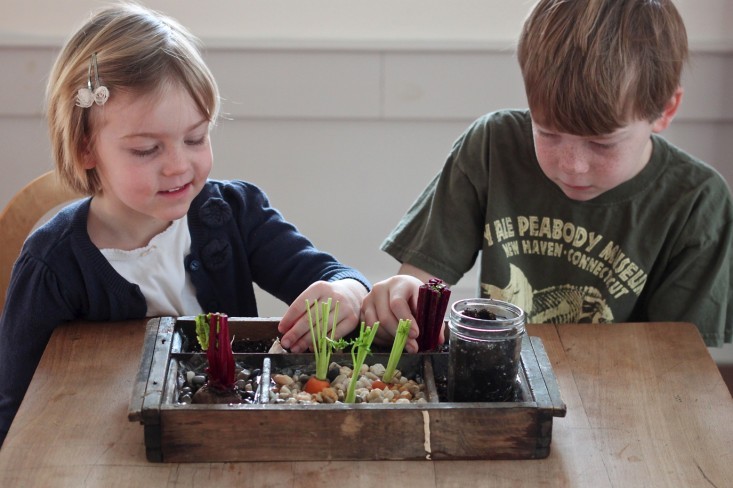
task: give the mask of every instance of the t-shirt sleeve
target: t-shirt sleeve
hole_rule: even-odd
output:
[[[710,192],[699,192],[707,198],[701,198],[694,215],[689,216],[687,228],[680,235],[684,237],[673,246],[674,252],[667,264],[663,281],[654,288],[647,301],[648,321],[680,321],[691,322],[697,325],[707,346],[720,346],[725,342],[731,342],[733,332],[733,212],[729,193],[723,182],[713,186]]]
[[[474,125],[456,142],[441,172],[435,176],[398,224],[381,245],[381,249],[403,263],[411,264],[454,285],[472,267],[481,248],[485,218],[486,197],[484,188],[487,179],[484,171],[488,164],[483,135]]]

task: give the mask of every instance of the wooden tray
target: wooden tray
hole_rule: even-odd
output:
[[[340,404],[306,405],[267,404],[223,405],[181,404],[177,402],[177,371],[179,360],[192,354],[182,347],[193,328],[194,317],[163,318],[149,320],[139,371],[134,387],[128,414],[129,420],[143,423],[147,460],[158,462],[209,462],[318,460],[519,459],[542,458],[549,456],[553,417],[564,417],[566,412],[552,368],[540,338],[526,336],[522,346],[517,401],[490,403],[462,403],[440,402],[434,379],[447,373],[448,353],[403,354],[398,369],[411,370],[423,376],[428,394],[428,404]],[[230,333],[238,339],[257,341],[276,337],[278,318],[239,318],[229,317]],[[283,354],[248,353],[235,355],[235,361],[258,362],[269,356],[275,370],[278,364],[313,364],[313,354]],[[367,357],[367,365],[378,361],[385,365],[388,354],[374,354]],[[344,364],[351,364],[350,356],[344,355]],[[332,359],[341,362],[336,354]]]

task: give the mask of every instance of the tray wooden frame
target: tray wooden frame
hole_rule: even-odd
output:
[[[129,420],[143,423],[147,459],[154,462],[210,462],[332,460],[530,459],[547,457],[550,451],[553,417],[564,417],[566,412],[552,368],[540,338],[527,336],[522,344],[520,374],[521,391],[517,402],[463,403],[439,402],[432,367],[441,368],[447,364],[447,353],[403,354],[404,361],[421,364],[429,399],[428,403],[403,405],[385,404],[276,405],[272,404],[224,405],[202,405],[180,404],[175,400],[177,363],[182,354],[180,328],[192,325],[193,317],[162,317],[148,321],[139,371],[134,386],[128,414]],[[234,337],[259,340],[276,336],[277,318],[232,318],[228,320]],[[293,355],[292,361],[312,359],[312,354]],[[368,362],[382,361],[386,365],[386,358],[376,354]],[[255,353],[234,356],[269,356],[276,361],[273,355]]]

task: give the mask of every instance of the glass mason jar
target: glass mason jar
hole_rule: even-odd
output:
[[[450,334],[449,345],[448,398],[449,402],[502,402],[514,400],[516,380],[519,367],[522,340],[525,334],[526,317],[524,311],[515,305],[502,301],[484,298],[474,298],[456,301],[451,307],[448,324]]]

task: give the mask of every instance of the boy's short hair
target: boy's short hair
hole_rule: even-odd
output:
[[[528,102],[533,118],[546,127],[577,135],[600,135],[610,133],[634,120],[653,120],[659,117],[679,86],[682,68],[688,56],[687,37],[683,20],[670,0],[539,0],[524,23],[518,46],[518,58],[524,80]]]
[[[94,148],[94,121],[105,107],[93,105],[87,109],[76,105],[77,90],[87,86],[92,55],[96,54],[100,83],[109,89],[111,99],[121,92],[144,95],[153,94],[173,83],[181,86],[190,94],[201,113],[212,122],[216,121],[219,108],[219,92],[214,78],[201,56],[198,39],[176,21],[162,14],[134,4],[122,4],[100,10],[68,40],[53,66],[47,88],[47,113],[52,151],[57,171],[63,182],[75,190],[84,194],[93,195],[102,189],[95,169],[84,169],[85,154]]]

